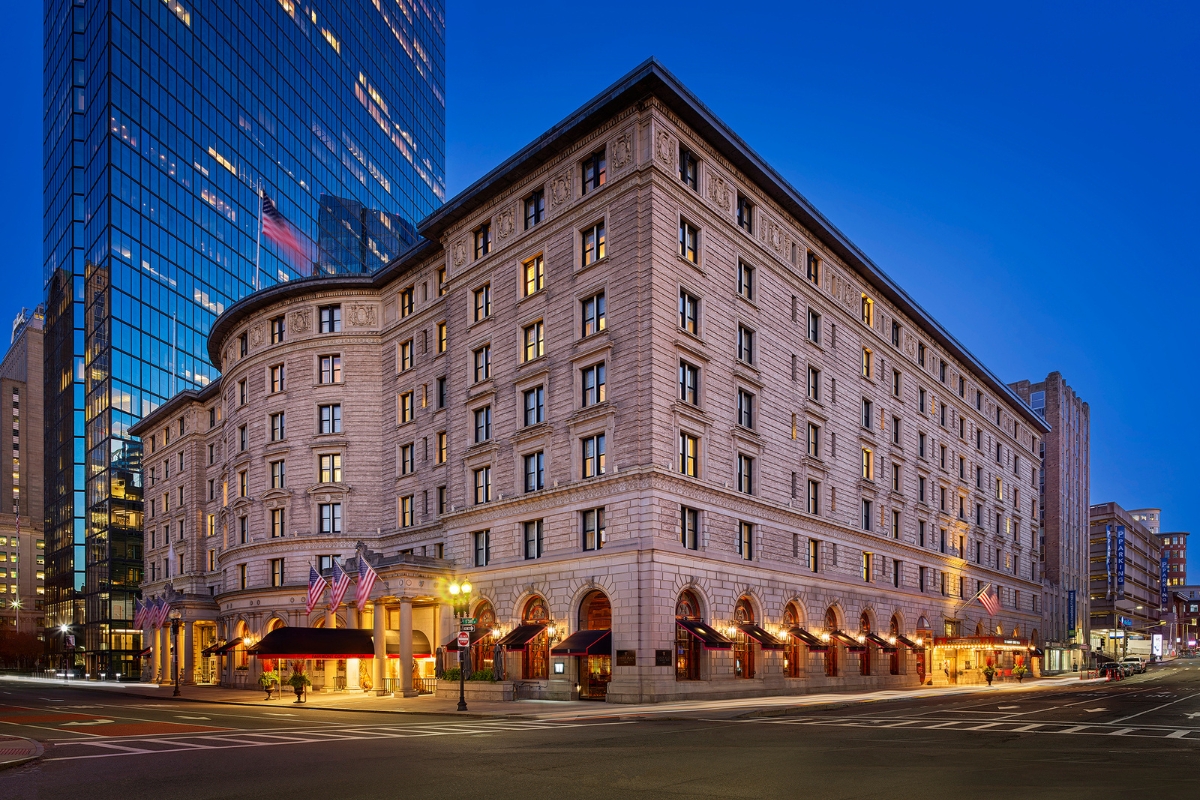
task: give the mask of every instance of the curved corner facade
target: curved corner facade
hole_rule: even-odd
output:
[[[433,676],[435,654],[456,632],[446,589],[449,579],[470,579],[473,665],[512,682],[517,696],[634,702],[980,681],[986,660],[1010,668],[1030,658],[1038,644],[1037,454],[1046,425],[870,264],[853,260],[843,238],[817,215],[793,213],[799,198],[726,129],[700,125],[703,107],[653,63],[562,125],[421,225],[428,242],[373,277],[300,282],[248,297],[218,321],[209,348],[220,357],[221,379],[202,392],[175,397],[136,426],[146,445],[146,598],[162,597],[183,615],[185,680],[251,683],[257,666],[243,646],[281,626],[360,626],[403,646],[400,659],[316,664],[317,684],[355,686],[358,674],[408,693]],[[356,552],[380,575],[365,609],[304,612],[310,565],[328,576],[335,558],[354,576]],[[169,677],[167,628],[149,627],[148,679]]]

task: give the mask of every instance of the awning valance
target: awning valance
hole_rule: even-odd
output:
[[[840,630],[831,631],[831,638],[847,646],[848,650],[852,652],[862,652],[866,650],[866,644],[865,640],[860,642],[857,637]]]
[[[546,629],[546,625],[538,623],[518,625],[498,642],[507,650],[514,651],[523,649],[535,638]]]
[[[802,643],[812,651],[817,652],[823,652],[829,650],[829,644],[821,639],[816,635],[800,627],[793,627],[788,630],[788,634]]]
[[[476,630],[469,632],[469,646],[474,647],[478,641],[491,634],[491,629],[487,628],[479,628],[478,626]],[[457,644],[457,638],[453,638],[442,647],[445,651],[456,652],[460,649]]]
[[[754,623],[741,623],[736,626],[742,633],[760,643],[763,650],[784,650],[785,644],[777,639],[767,631]]]
[[[416,629],[412,629],[412,657],[417,658],[427,658],[432,657],[432,649],[428,638],[425,633]],[[400,658],[400,632],[395,630],[386,630],[385,635],[386,654],[388,658]]]
[[[139,657],[147,657],[152,654],[153,649],[152,647],[146,647],[139,653]]]
[[[208,656],[215,655],[217,651],[224,643],[219,641],[212,644],[202,649],[201,654],[203,656]]]
[[[880,647],[882,651],[890,653],[898,651],[897,644],[873,632],[866,634],[866,638],[869,643]]]
[[[561,656],[611,656],[612,650],[611,630],[581,630],[572,634],[552,649],[551,654]]]
[[[704,649],[720,650],[731,649],[734,643],[709,626],[698,620],[692,620],[677,618],[676,621],[678,626],[683,628],[702,642]]]
[[[233,638],[218,646],[213,650],[213,654],[218,655],[223,655],[228,653],[245,643],[242,638]]]
[[[918,644],[912,640],[903,635],[897,635],[896,639],[901,644],[910,649],[919,649],[923,648],[923,644]]]
[[[247,650],[256,657],[301,659],[362,658],[374,658],[373,640],[370,631],[350,628],[317,628],[283,627],[270,632],[260,641]]]

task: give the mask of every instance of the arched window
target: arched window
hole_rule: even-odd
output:
[[[734,638],[734,667],[735,677],[749,679],[755,676],[755,663],[754,640],[737,627]],[[734,620],[735,626],[755,622],[753,609],[748,598],[743,597],[738,600],[734,610]]]
[[[699,641],[681,626],[677,625],[675,639],[675,657],[676,677],[677,681],[700,680],[701,646]],[[676,618],[688,620],[700,620],[700,604],[695,594],[689,590],[684,590],[678,599],[676,609]]]
[[[611,679],[612,658],[610,654],[590,654],[579,659],[580,699],[605,699],[607,692],[607,687]],[[604,593],[597,590],[587,594],[581,602],[579,610],[578,630],[612,630],[612,610],[610,601]]]
[[[866,646],[859,654],[860,674],[868,677],[871,673],[871,668],[872,654],[870,646]],[[865,611],[860,615],[859,626],[860,634],[864,635],[871,632],[871,623],[869,615]]]
[[[471,646],[472,670],[492,669],[494,665],[494,653],[495,637],[493,632],[496,627],[496,614],[490,602],[483,599],[476,608],[474,614],[477,620],[476,629],[484,632]]]
[[[789,603],[784,610],[783,621],[787,645],[785,652],[785,674],[791,678],[801,677],[803,670],[803,646],[797,638],[786,634],[790,629],[800,627],[802,622],[802,615],[795,603]]]
[[[894,649],[890,654],[889,662],[889,673],[893,675],[901,674],[901,647],[897,643]],[[893,615],[890,620],[889,625],[889,641],[894,641],[901,634],[899,620],[897,616]]]
[[[234,651],[234,656],[235,668],[242,669],[248,669],[249,657],[245,642],[245,638],[249,635],[249,630],[247,624],[243,621],[239,621],[236,626],[235,631],[235,637],[239,642]]]
[[[523,679],[547,679],[549,675],[549,641],[547,631],[544,629],[525,646],[523,661]],[[522,616],[522,624],[532,624],[549,625],[551,619],[546,600],[536,595],[526,603]]]
[[[825,674],[829,677],[836,677],[838,674],[838,646],[836,641],[830,641],[829,646],[825,653]],[[831,633],[837,629],[837,616],[833,606],[827,609],[824,620],[825,631]]]

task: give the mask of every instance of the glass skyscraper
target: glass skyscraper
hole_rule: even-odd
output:
[[[93,674],[135,676],[141,634],[132,629],[135,594],[142,579],[142,498],[153,473],[142,469],[141,444],[127,434],[131,423],[178,391],[205,386],[217,373],[207,359],[206,336],[218,314],[257,286],[325,273],[371,271],[415,241],[414,223],[444,201],[444,1],[429,0],[45,0],[44,128],[46,348],[46,626],[52,651],[62,653],[65,623],[75,638],[75,661]],[[264,195],[294,227],[300,251],[282,249],[259,234]]]

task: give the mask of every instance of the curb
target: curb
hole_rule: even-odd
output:
[[[29,756],[19,756],[10,760],[0,761],[0,771],[11,769],[24,765],[39,759],[44,755],[44,748],[42,744],[34,740],[16,737],[4,737],[0,739],[0,749],[3,749],[4,744],[10,742],[22,742],[32,745],[33,751]]]

